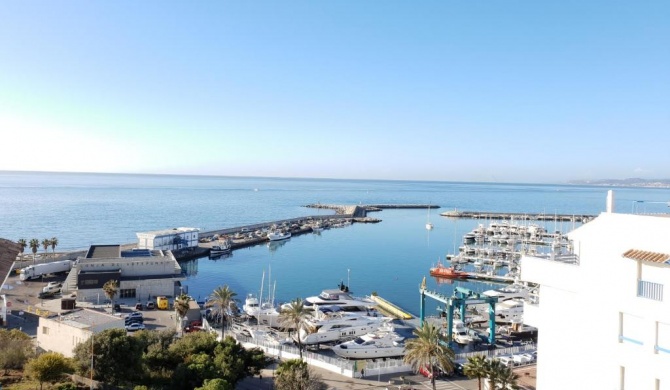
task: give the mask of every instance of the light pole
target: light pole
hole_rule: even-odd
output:
[[[347,269],[348,274],[347,278],[348,280],[347,285],[347,289],[348,287],[351,292],[350,279],[350,269]]]

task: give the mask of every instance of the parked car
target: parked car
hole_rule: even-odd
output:
[[[146,303],[146,309],[149,310],[154,310],[155,308],[155,303],[151,301],[150,301]]]
[[[530,362],[531,362],[532,359],[530,357],[523,354],[516,354],[512,356],[512,360],[514,364],[519,365],[526,364]]]
[[[512,357],[510,356],[498,356],[496,359],[500,361],[503,365],[510,367],[512,367],[514,364],[515,363]]]
[[[121,306],[120,304],[114,304],[114,312],[120,312],[122,311]]]
[[[139,311],[143,310],[143,306],[142,303],[138,303],[140,302],[136,303],[135,308],[135,310],[141,310]]]
[[[137,323],[132,323],[128,325],[125,326],[125,329],[129,332],[134,332],[140,330],[144,330],[145,328],[144,324],[136,322]]]
[[[127,315],[126,314],[126,318],[143,318],[143,314],[141,312],[135,311],[136,312],[132,312]]]
[[[145,320],[141,317],[133,317],[131,318],[125,318],[125,321],[124,319],[125,325],[127,325],[133,323],[143,323],[144,321]]]
[[[41,299],[51,299],[55,297],[56,296],[56,292],[49,291],[45,292],[43,291],[38,294],[38,298]]]

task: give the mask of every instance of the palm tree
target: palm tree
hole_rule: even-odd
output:
[[[29,241],[29,245],[33,254],[33,266],[35,263],[35,257],[40,244],[38,239],[37,239],[34,238]]]
[[[108,280],[103,286],[102,288],[104,292],[108,299],[110,299],[112,305],[112,309],[114,306],[114,299],[117,294],[119,285],[117,280]]]
[[[52,237],[50,241],[50,243],[54,257],[55,257],[55,248],[58,244],[58,241],[57,237]]]
[[[206,304],[206,307],[213,307],[212,313],[218,318],[222,318],[223,320],[221,325],[222,327],[221,336],[223,341],[224,329],[224,323],[227,323],[230,316],[230,304],[235,302],[236,293],[232,291],[228,285],[221,286],[223,287],[218,287],[210,294],[209,299]]]
[[[447,341],[445,337],[440,333],[440,329],[428,322],[424,322],[422,327],[413,331],[413,333],[416,337],[406,342],[406,353],[404,357],[404,361],[410,364],[416,373],[423,367],[427,367],[430,373],[432,388],[436,390],[435,379],[435,370],[439,368],[444,372],[453,372],[453,366],[454,352],[446,345]]]
[[[48,253],[47,251],[50,245],[51,245],[51,241],[49,239],[45,239],[43,240],[42,240],[41,244],[43,247],[45,251],[45,254],[49,254]],[[46,259],[46,255],[45,256]]]
[[[25,250],[25,249],[28,245],[26,240],[22,238],[17,241],[17,243],[20,247],[21,251],[21,260],[23,260],[23,254]]]
[[[300,330],[303,326],[306,320],[311,313],[311,309],[306,308],[302,299],[301,298],[297,298],[289,303],[288,307],[282,308],[279,317],[279,321],[283,328],[287,329],[296,328],[296,338],[298,345],[300,356],[300,360],[302,360],[302,344],[300,338]]]
[[[501,363],[499,359],[486,360],[486,366],[485,370],[486,372],[486,376],[489,382],[489,389],[496,389],[499,382],[500,376],[503,370],[507,367]]]
[[[174,302],[174,308],[177,314],[177,321],[179,321],[179,329],[181,333],[181,321],[188,311],[190,306],[191,297],[183,293],[177,297]]]
[[[513,389],[515,390],[519,388],[517,381],[518,381],[519,377],[511,368],[507,366],[503,366],[503,369],[499,372],[498,377],[498,382],[503,390]]]
[[[486,367],[487,369],[487,360],[485,356],[481,355],[474,356],[468,357],[467,362],[463,367],[463,373],[470,378],[478,378],[478,389],[481,390],[482,388],[482,378],[485,378],[487,375]]]

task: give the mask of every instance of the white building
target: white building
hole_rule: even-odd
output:
[[[525,257],[521,260],[522,280],[539,284],[539,302],[525,305],[524,322],[539,328],[537,378],[537,388],[542,390],[563,389],[636,389],[670,390],[670,291],[664,295],[664,285],[670,285],[670,217],[611,213],[610,205],[608,211],[568,234],[574,245],[574,254]]]
[[[163,250],[175,250],[198,246],[199,229],[193,228],[179,227],[179,228],[159,230],[157,231],[136,233],[138,240],[138,249]]]
[[[71,292],[77,291],[77,301],[86,301],[96,303],[102,303],[106,298],[102,287],[108,280],[115,280],[119,282],[118,294],[115,299],[133,298],[139,301],[144,300],[149,300],[157,296],[176,296],[180,290],[181,281],[185,280],[181,267],[170,251],[150,250],[144,249],[124,250],[118,245],[92,245],[85,256],[78,258],[64,283],[63,290]]]
[[[74,357],[73,350],[78,344],[86,341],[93,335],[97,334],[107,329],[115,328],[124,329],[124,319],[119,317],[89,309],[81,309],[65,315],[49,318],[40,317],[37,332],[37,346],[41,349],[60,353],[67,357]]]

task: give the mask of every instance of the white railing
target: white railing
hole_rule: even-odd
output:
[[[638,287],[637,296],[659,301],[663,301],[663,284],[651,282],[640,280],[638,280]]]

